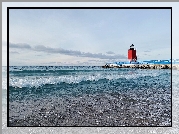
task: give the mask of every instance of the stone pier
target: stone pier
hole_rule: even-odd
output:
[[[130,68],[145,69],[171,69],[171,64],[122,64],[124,65],[119,66],[121,65],[117,66],[113,66],[107,65],[101,67],[105,68]],[[172,69],[176,69],[179,70],[179,64],[173,64],[172,67]]]

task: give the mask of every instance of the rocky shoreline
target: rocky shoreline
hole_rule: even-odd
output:
[[[32,114],[28,114],[23,118],[15,119],[15,116],[11,116],[9,119],[9,126],[37,126],[35,127],[42,126],[163,126],[162,122],[167,121],[165,120],[170,120],[171,116],[170,107],[162,111],[160,110],[161,114],[155,114],[156,110],[152,109],[156,100],[151,100],[150,102],[146,101],[140,101],[135,98],[131,97],[128,95],[116,93],[107,95],[104,94],[100,95],[85,95],[79,98],[67,98],[54,100],[38,107],[32,109]],[[166,126],[170,126],[170,123],[167,123]],[[162,104],[160,109],[165,105]],[[10,104],[11,108],[14,104]],[[145,111],[141,111],[142,108]],[[151,113],[152,110],[155,113]]]

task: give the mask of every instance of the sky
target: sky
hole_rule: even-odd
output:
[[[138,60],[167,59],[171,59],[171,9],[10,9],[9,14],[9,65],[21,65],[19,66],[28,65],[103,65],[108,62],[121,61],[127,61],[127,52],[131,44],[134,44],[137,51]],[[7,40],[2,40],[3,51],[6,51]]]

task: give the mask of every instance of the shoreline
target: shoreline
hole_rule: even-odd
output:
[[[41,106],[32,108],[32,112],[24,116],[24,118],[14,118],[15,114],[14,113],[15,109],[11,109],[9,120],[9,126],[20,127],[26,126],[33,127],[43,126],[41,127],[50,126],[64,126],[62,127],[69,126],[69,127],[76,126],[82,127],[89,126],[118,126],[118,127],[123,126],[170,126],[171,122],[170,121],[165,124],[162,123],[170,119],[171,117],[170,111],[170,107],[169,107],[163,111],[161,109],[165,106],[165,102],[162,103],[159,109],[160,114],[156,114],[154,109],[152,108],[156,106],[154,101],[161,102],[158,100],[139,100],[131,96],[126,94],[116,93],[107,94],[103,93],[104,94],[92,95],[85,95],[78,97],[73,98],[68,96],[63,98],[52,98],[50,97],[45,99],[53,100],[45,104],[45,102],[41,103],[39,100],[35,105],[39,105]],[[27,109],[23,105],[20,105],[21,109]],[[14,107],[14,103],[10,103],[10,107]],[[28,109],[30,109],[31,104],[30,103]],[[148,103],[150,105],[144,105]],[[140,108],[138,107],[140,104]]]

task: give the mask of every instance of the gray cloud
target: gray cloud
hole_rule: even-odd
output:
[[[10,51],[11,54],[19,54],[19,52],[15,51]]]
[[[152,52],[148,50],[145,50],[147,51],[143,51],[146,52]]]
[[[17,44],[13,43],[9,43],[9,47],[12,48],[18,48],[27,49],[31,49],[31,46],[27,44],[23,43],[19,43]]]
[[[115,53],[111,51],[109,51],[105,53],[109,54],[115,54]]]
[[[149,56],[151,55],[147,53],[145,53],[142,55]]]
[[[81,57],[97,58],[102,59],[125,59],[128,57],[121,55],[106,55],[101,53],[97,53],[97,54],[86,52],[88,53],[84,52],[71,50],[67,50],[60,48],[55,48],[47,47],[42,45],[38,45],[32,48],[30,45],[26,44],[16,44],[10,43],[10,47],[15,48],[19,48],[20,50],[20,48],[33,50],[34,51],[44,52],[54,54],[52,53],[57,53],[67,55]]]

